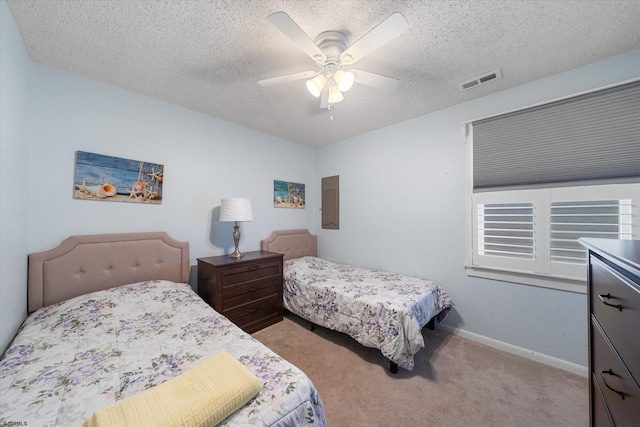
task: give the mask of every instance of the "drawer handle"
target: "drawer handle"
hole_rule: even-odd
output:
[[[608,385],[604,376],[604,374],[610,375],[613,376],[617,376],[610,368],[609,370],[601,371],[600,374],[602,380],[607,388],[621,396],[622,400],[623,398],[623,401],[626,395],[624,392],[620,391],[617,390]]]
[[[614,298],[609,294],[611,293],[609,293],[605,295],[599,294],[598,296],[602,303],[608,306],[616,308],[620,311],[622,311],[622,306],[621,304],[617,304],[617,305],[609,303],[604,300],[606,297],[607,299]]]
[[[260,267],[259,265],[256,265],[248,267],[248,271],[255,271],[259,269]]]
[[[254,287],[253,288],[249,288],[247,291],[248,293],[252,293],[257,291],[259,289]]]
[[[260,309],[256,308],[252,308],[247,311],[248,314],[253,314],[255,313]]]

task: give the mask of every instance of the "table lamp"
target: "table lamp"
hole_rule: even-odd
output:
[[[243,255],[238,248],[240,236],[238,221],[253,221],[252,209],[250,199],[244,198],[230,198],[221,200],[220,219],[219,217],[220,222],[235,222],[233,234],[233,237],[235,245],[235,250],[232,254],[228,255],[233,258],[241,258]]]

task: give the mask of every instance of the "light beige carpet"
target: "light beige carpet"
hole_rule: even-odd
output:
[[[390,373],[388,360],[376,349],[365,348],[346,335],[319,327],[313,332],[309,330],[309,323],[288,313],[283,321],[254,333],[254,337],[307,373],[318,390],[323,401],[328,426],[588,426],[588,382],[586,378],[519,357],[469,340],[439,331],[422,330],[427,346],[416,354],[414,370],[410,372],[400,368],[396,375]]]

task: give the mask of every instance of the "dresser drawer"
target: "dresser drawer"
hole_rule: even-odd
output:
[[[282,310],[282,301],[280,296],[278,294],[257,300],[225,310],[221,313],[237,325],[246,330],[246,326],[254,322],[267,318],[275,318],[281,316]]]
[[[280,278],[271,276],[266,279],[256,280],[225,286],[222,291],[223,310],[227,309],[269,296],[279,294],[279,290]]]
[[[598,385],[595,373],[592,373],[592,379],[591,383],[592,391],[592,405],[591,409],[592,413],[590,418],[593,422],[591,427],[606,427],[614,425],[610,414]]]
[[[616,426],[637,426],[640,419],[640,389],[616,353],[610,342],[605,338],[599,325],[596,320],[592,318],[592,350],[593,375],[609,410]]]
[[[638,334],[637,330],[640,323],[640,290],[637,285],[596,258],[591,256],[591,279],[592,283],[591,302],[592,311],[607,336],[623,360],[636,381],[640,383],[640,349],[637,338]]]
[[[277,260],[272,261],[254,262],[228,268],[221,270],[223,288],[226,287],[241,283],[249,282],[255,280],[261,280],[268,277],[274,277],[278,278],[282,275],[281,266],[281,262]]]

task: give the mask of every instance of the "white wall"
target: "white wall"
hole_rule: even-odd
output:
[[[26,279],[28,236],[28,206],[27,201],[29,186],[29,130],[31,61],[5,0],[0,0],[0,207],[0,355],[12,339],[14,334],[26,316]]]
[[[587,308],[585,295],[509,283],[467,277],[464,270],[465,252],[465,150],[462,123],[471,120],[640,76],[640,50],[462,104],[319,149],[317,156],[317,183],[323,176],[340,175],[340,230],[321,230],[319,216],[316,223],[319,237],[319,255],[328,259],[436,279],[456,302],[456,309],[445,322],[447,329],[521,354],[534,353],[544,359],[568,361],[578,370],[587,365]]]

